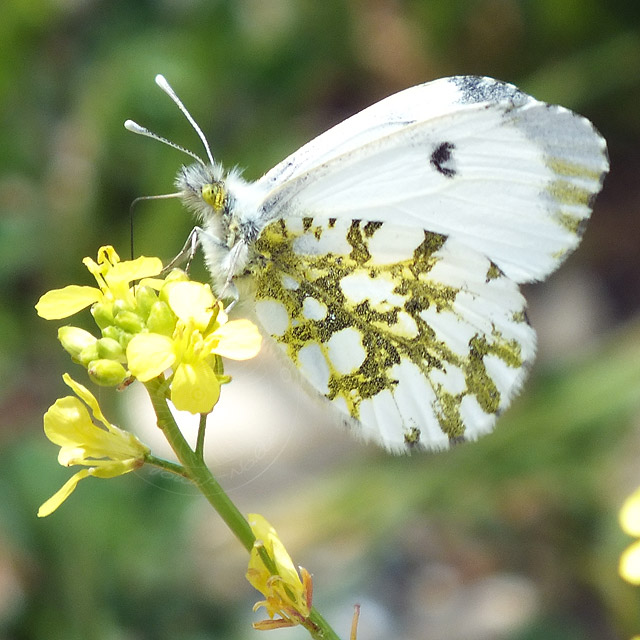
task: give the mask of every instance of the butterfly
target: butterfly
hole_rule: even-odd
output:
[[[204,144],[208,161],[129,120],[124,124],[129,130],[161,141],[190,155],[195,163],[180,168],[175,183],[178,191],[164,197],[179,197],[199,222],[189,240],[190,251],[201,246],[217,296],[252,303],[258,323],[300,373],[305,386],[323,396],[355,433],[396,453],[441,448],[488,433],[520,389],[535,356],[536,333],[527,320],[526,303],[518,285],[547,278],[578,245],[609,166],[605,140],[588,120],[562,107],[540,102],[512,85],[488,77],[460,76],[440,79],[403,90],[361,111],[307,143],[254,182],[245,181],[237,170],[226,171],[213,157],[205,136],[167,81],[160,74],[155,81],[182,111]]]

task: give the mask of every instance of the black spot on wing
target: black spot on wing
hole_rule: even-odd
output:
[[[441,142],[431,154],[430,163],[439,173],[448,178],[453,178],[457,173],[453,166],[453,152],[455,148],[454,144],[450,142]]]

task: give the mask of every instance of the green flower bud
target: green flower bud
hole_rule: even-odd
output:
[[[108,337],[100,338],[97,343],[99,359],[108,359],[120,362],[125,362],[126,358],[124,350],[119,341]]]
[[[122,383],[127,377],[127,373],[125,369],[120,363],[107,359],[98,359],[89,363],[88,370],[89,376],[93,382],[101,386],[116,386]]]
[[[73,359],[80,360],[80,354],[87,348],[93,347],[96,344],[97,340],[92,334],[80,328],[71,326],[63,326],[58,331],[58,338],[65,350],[70,354]]]
[[[101,330],[113,324],[114,320],[112,307],[113,305],[109,303],[96,303],[91,307],[91,312],[96,323]]]
[[[98,353],[98,349],[97,340],[91,344],[86,346],[78,355],[76,359],[84,366],[87,367],[91,361],[95,360],[99,357]]]
[[[123,330],[114,325],[111,325],[102,330],[102,336],[106,338],[110,338],[117,341],[121,344],[120,338],[123,332]]]
[[[113,306],[113,314],[116,318],[120,313],[127,312],[131,312],[132,310],[131,304],[123,299],[119,298],[114,301]]]
[[[144,318],[147,318],[154,303],[158,301],[158,295],[155,290],[148,286],[142,286],[138,285],[135,291],[135,295],[137,306],[137,311],[140,316]]]
[[[140,316],[131,311],[123,310],[118,313],[115,317],[115,325],[126,331],[133,334],[141,332],[144,328],[144,323]]]
[[[176,317],[166,302],[158,301],[155,302],[150,311],[147,321],[147,327],[150,332],[164,335],[171,336],[175,328],[176,322]]]
[[[127,346],[135,334],[130,333],[125,331],[121,331],[119,338],[119,342],[123,349],[124,350],[126,351]]]
[[[128,332],[118,326],[112,325],[112,326],[105,328],[102,333],[104,338],[109,338],[117,341],[123,350],[124,351],[134,334]]]

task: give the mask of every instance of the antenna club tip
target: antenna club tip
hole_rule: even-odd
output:
[[[124,123],[124,127],[129,131],[136,133],[140,133],[144,131],[145,131],[145,129],[135,122],[133,120],[127,119]]]

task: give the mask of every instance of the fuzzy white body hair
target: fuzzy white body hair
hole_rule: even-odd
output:
[[[212,277],[214,289],[219,295],[225,287],[231,286],[231,280],[246,269],[250,258],[250,245],[258,237],[267,221],[260,218],[260,206],[264,201],[267,189],[265,184],[244,181],[237,169],[232,169],[226,176],[221,164],[206,165],[195,164],[181,167],[175,182],[180,191],[183,202],[195,215],[202,228],[197,237],[204,253],[206,263]],[[218,211],[203,199],[202,186],[219,183],[224,193],[224,206]]]

